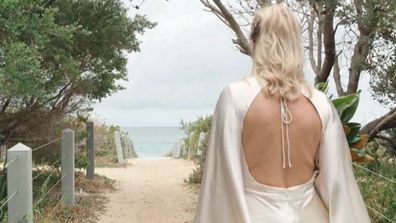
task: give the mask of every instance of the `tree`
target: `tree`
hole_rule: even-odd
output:
[[[308,52],[309,62],[313,71],[316,75],[315,82],[327,82],[332,75],[339,96],[358,92],[360,76],[364,73],[368,73],[371,78],[372,97],[389,107],[389,112],[370,122],[361,129],[361,133],[366,133],[373,139],[380,131],[396,127],[396,78],[395,74],[396,62],[396,27],[394,22],[396,18],[396,1],[388,0],[349,0],[345,1],[335,0],[288,0],[284,1],[278,0],[277,2],[286,2],[298,15],[301,21],[305,46]],[[211,12],[233,31],[236,37],[233,42],[243,54],[250,56],[252,51],[247,36],[250,26],[251,20],[255,10],[271,2],[270,0],[236,0],[225,3],[220,0],[200,0],[206,10]],[[345,87],[341,77],[347,77],[347,83]]]
[[[145,16],[137,15],[133,18],[128,17],[126,8],[120,0],[98,0],[76,1],[72,0],[52,1],[26,0],[16,0],[12,1],[3,1],[0,10],[0,128],[3,143],[9,140],[16,140],[20,137],[34,139],[44,134],[48,129],[48,124],[67,115],[76,114],[89,110],[92,103],[123,89],[116,81],[127,79],[127,53],[138,52],[140,43],[137,38],[137,34],[143,34],[146,29],[153,28],[156,24],[147,20]]]

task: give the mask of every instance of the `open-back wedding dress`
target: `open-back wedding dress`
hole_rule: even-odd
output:
[[[350,151],[338,113],[325,94],[316,89],[312,88],[312,97],[308,97],[306,90],[302,89],[301,93],[308,98],[316,110],[321,120],[322,132],[320,143],[315,162],[317,167],[309,180],[304,183],[288,187],[280,187],[268,185],[258,182],[249,171],[243,150],[242,139],[243,122],[247,112],[256,96],[261,92],[262,88],[256,76],[250,76],[241,80],[230,83],[223,89],[217,102],[213,115],[202,182],[200,188],[199,198],[193,223],[328,223],[369,223],[370,221],[367,210],[355,179],[353,171]],[[286,165],[285,153],[288,153],[288,159],[287,166],[292,167],[287,139],[282,143],[283,169]],[[281,101],[282,123],[288,122],[288,114],[287,105]],[[287,134],[287,129],[282,128],[282,135]]]

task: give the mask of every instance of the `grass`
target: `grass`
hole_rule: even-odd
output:
[[[384,179],[358,167],[354,167],[357,180],[361,191],[367,206],[379,212],[388,218],[392,220],[396,220],[396,184],[388,180]],[[391,179],[396,182],[396,164],[388,162],[373,162],[366,166],[365,167],[375,172],[385,176]],[[369,209],[370,219],[371,217],[372,222],[379,223],[388,223],[389,221],[375,213],[375,212]]]
[[[124,163],[118,163],[118,161],[116,151],[115,149],[110,150],[106,149],[99,149],[96,151],[95,158],[95,167],[113,167],[117,168],[118,167],[126,167],[126,164]]]
[[[104,210],[107,199],[104,195],[105,192],[114,190],[114,185],[115,181],[99,175],[95,175],[95,180],[87,180],[82,172],[77,172],[75,177],[76,181],[75,186],[75,191],[76,205],[72,207],[66,207],[60,202],[61,196],[61,186],[56,184],[60,179],[60,173],[55,170],[47,170],[46,172],[41,174],[34,182],[33,191],[34,189],[34,205],[40,202],[39,204],[34,207],[34,222],[50,223],[55,222],[60,223],[95,222],[99,214]],[[42,200],[43,196],[47,194],[49,189],[53,187],[55,186],[53,190]]]

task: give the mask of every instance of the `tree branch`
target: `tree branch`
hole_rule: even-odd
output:
[[[323,33],[323,40],[325,51],[325,56],[322,68],[321,69],[318,76],[316,76],[315,82],[325,82],[328,78],[329,76],[335,61],[336,52],[335,49],[335,37],[334,39],[335,32],[333,26],[335,6],[333,6],[333,3],[328,3],[328,5],[326,5],[326,9],[324,13],[323,20],[323,27],[322,25]]]
[[[381,117],[374,120],[370,122],[363,127],[360,132],[368,134],[370,139],[376,136],[379,132],[383,130],[392,128],[396,128],[396,107],[395,107],[386,114]]]
[[[340,71],[339,63],[338,58],[340,53],[336,56],[335,60],[333,72],[333,77],[335,82],[336,88],[339,97],[340,96],[341,96],[345,94],[345,93],[342,86]]]
[[[313,54],[314,48],[313,37],[314,23],[316,15],[315,16],[315,12],[312,8],[311,12],[310,17],[308,20],[308,53],[310,64],[312,69],[315,73],[315,75],[318,75],[318,68],[315,60]]]
[[[355,5],[358,17],[357,21],[358,29],[360,33],[358,40],[354,48],[353,54],[351,58],[351,62],[349,72],[349,80],[347,90],[347,94],[354,93],[357,91],[359,82],[360,75],[363,69],[363,64],[366,60],[369,53],[369,48],[372,43],[372,37],[369,35],[373,32],[372,27],[367,27],[359,16],[362,17],[363,10],[362,7],[362,0],[354,0]]]
[[[323,16],[320,14],[317,15],[318,20],[317,37],[317,42],[318,40],[317,47],[317,68],[316,72],[317,76],[319,74],[322,67],[322,53],[323,35]],[[322,5],[317,6],[320,7],[320,10],[318,8],[318,11],[320,11],[324,10],[322,9]]]
[[[248,40],[242,30],[240,26],[234,17],[230,12],[224,5],[220,0],[213,0],[214,5],[210,3],[206,0],[201,0],[201,3],[206,7],[213,11],[216,16],[219,16],[223,18],[222,20],[226,21],[228,26],[233,30],[236,35],[237,39],[233,41],[239,48],[241,52],[247,55],[251,56],[252,54],[252,50]]]

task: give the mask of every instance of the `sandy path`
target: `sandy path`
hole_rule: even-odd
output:
[[[99,219],[99,223],[180,223],[191,222],[193,217],[195,205],[197,200],[196,188],[186,185],[183,181],[191,172],[194,167],[194,163],[190,161],[165,157],[165,158],[150,159],[140,158],[129,160],[130,165],[126,168],[97,168],[96,173],[104,175],[117,181],[117,191],[108,194],[109,200],[106,210]]]

